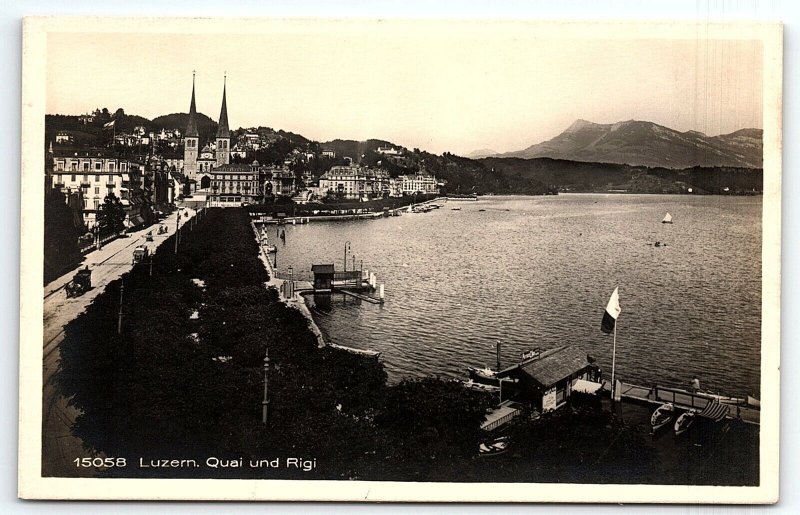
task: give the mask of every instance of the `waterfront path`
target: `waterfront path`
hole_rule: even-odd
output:
[[[86,451],[81,440],[73,436],[71,431],[73,423],[80,412],[68,404],[68,400],[60,394],[53,383],[53,377],[58,369],[60,358],[59,347],[63,339],[65,326],[80,315],[99,293],[111,282],[133,268],[132,257],[133,249],[139,245],[147,245],[151,252],[175,232],[178,222],[182,226],[192,219],[196,212],[190,208],[174,212],[159,223],[131,233],[127,237],[119,238],[86,255],[80,268],[88,265],[92,273],[92,289],[77,297],[67,299],[65,287],[75,275],[76,270],[71,271],[44,286],[43,324],[42,471],[42,476],[76,477],[94,475],[95,470],[90,468],[76,468],[73,462],[75,458],[94,456],[93,452]],[[158,225],[165,225],[170,233],[158,235]],[[148,231],[153,231],[154,242],[147,242],[145,236]],[[178,221],[178,213],[187,213]]]
[[[279,279],[271,261],[271,257],[265,246],[257,225],[251,219],[251,224],[259,249],[259,257],[262,262],[269,273],[270,279],[265,286],[270,287],[275,287],[278,292],[282,292],[284,283],[288,281],[283,279]],[[293,293],[292,297],[288,299],[280,295],[280,300],[288,305],[297,309],[305,316],[309,323],[310,330],[315,334],[319,347],[325,347],[327,343],[321,331],[314,320],[312,315],[307,305],[304,296]]]

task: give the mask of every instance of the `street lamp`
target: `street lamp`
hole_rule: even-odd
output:
[[[294,293],[293,295],[294,289],[293,272],[293,268],[289,265],[288,269],[290,276],[290,291],[289,289],[290,294],[290,298],[294,298]]]
[[[264,365],[263,367],[264,371],[264,394],[262,404],[262,421],[265,426],[267,424],[268,412],[268,406],[269,402],[268,397],[268,379],[269,365],[268,348],[265,352]]]

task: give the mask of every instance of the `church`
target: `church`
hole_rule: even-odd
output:
[[[255,203],[261,201],[264,180],[262,168],[256,160],[251,165],[230,164],[231,151],[230,142],[231,138],[228,120],[226,94],[226,77],[224,78],[221,110],[214,143],[207,141],[200,151],[200,137],[197,125],[197,114],[195,96],[195,82],[193,73],[193,81],[189,117],[184,139],[184,174],[190,185],[194,198],[205,197],[207,206],[233,207]]]

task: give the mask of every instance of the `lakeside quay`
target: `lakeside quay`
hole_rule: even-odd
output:
[[[278,278],[272,262],[270,260],[269,253],[264,247],[263,241],[260,235],[256,224],[251,218],[250,223],[257,244],[259,249],[259,259],[269,274],[269,281],[264,285],[268,288],[272,287],[276,289],[279,293],[283,291],[286,280]],[[317,339],[319,348],[327,345],[323,335],[316,323],[306,303],[305,298],[301,295],[295,295],[292,288],[292,298],[286,298],[282,295],[279,295],[280,301],[289,306],[295,307],[308,321],[310,329]]]

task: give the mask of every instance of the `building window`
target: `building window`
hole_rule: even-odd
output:
[[[71,182],[73,182],[73,184],[76,180],[76,176],[75,174],[71,174]]]
[[[99,194],[100,193],[100,189],[99,187],[95,187],[95,194]]]
[[[115,167],[114,163],[109,163],[109,171],[112,172],[113,172]]]
[[[100,182],[100,175],[95,175],[95,182]]]
[[[89,164],[90,163],[87,162],[83,163],[83,169],[84,171],[88,171],[89,169]]]
[[[88,183],[89,182],[88,175],[89,174],[84,174],[83,177],[83,181],[84,183]]]
[[[76,162],[72,162],[71,165],[71,167],[73,171],[77,171],[78,167],[78,163]]]
[[[123,172],[125,171],[127,167],[126,163],[121,163],[120,167]]]
[[[99,209],[99,200],[95,199],[94,202],[94,209],[97,210]],[[99,190],[99,188],[95,188],[98,190]]]
[[[102,164],[99,162],[95,164],[95,170],[101,170],[101,168]]]

